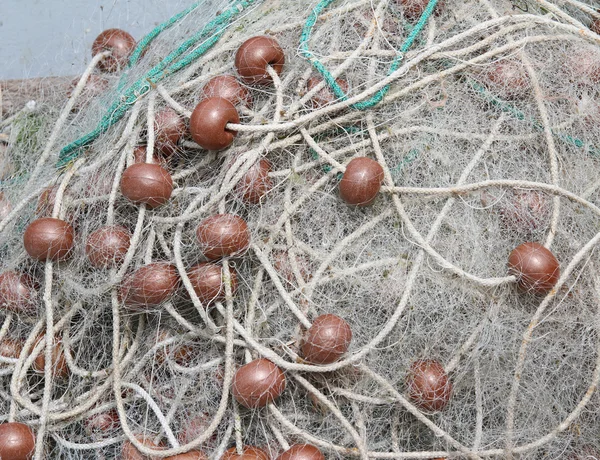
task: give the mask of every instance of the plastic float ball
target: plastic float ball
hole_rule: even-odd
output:
[[[326,85],[326,86],[317,92],[311,99],[313,106],[317,107],[321,107],[335,102],[337,98],[331,89]],[[324,80],[320,77],[310,77],[307,82],[307,92],[311,90],[316,86]],[[346,80],[337,78],[335,81],[345,94],[348,94],[349,86]]]
[[[56,196],[59,186],[53,186],[45,189],[40,195],[38,199],[35,214],[39,217],[52,217],[53,210],[56,200]],[[73,225],[75,224],[75,215],[72,208],[69,210],[63,220],[64,220]],[[68,188],[63,195],[63,203],[66,201],[71,192]],[[95,179],[94,185],[98,185],[99,180]],[[86,186],[86,192],[90,192],[90,188]]]
[[[292,284],[296,284],[297,282],[296,275],[294,274],[294,270],[291,264],[289,253],[285,251],[273,251],[273,266],[281,278]],[[296,255],[295,258],[296,265],[300,275],[304,281],[308,281],[311,277],[311,272],[310,261],[305,255]]]
[[[9,423],[4,423],[0,424],[0,459],[5,460],[31,460],[35,449],[35,437],[31,429],[27,425],[20,423],[13,422]]]
[[[381,187],[381,184],[384,178],[384,171],[380,164],[375,160],[365,157],[360,157],[352,159],[347,166],[339,185],[339,190],[341,198],[347,203],[351,205],[362,206],[366,206],[372,203],[375,199]]]
[[[195,142],[203,148],[209,150],[220,150],[230,146],[238,132],[226,128],[227,123],[233,123],[238,124],[240,121],[236,107],[229,100],[217,97],[207,99],[204,99],[197,105],[192,113],[190,120],[190,132]]]
[[[208,306],[214,302],[225,300],[225,286],[223,280],[223,271],[221,265],[212,263],[201,263],[192,267],[188,272],[188,276],[195,292],[203,306]],[[237,275],[234,269],[230,266],[231,291],[234,296],[238,285]]]
[[[448,403],[450,399],[452,391],[452,385],[442,365],[438,362],[434,360],[418,360],[412,364],[406,380],[408,396],[416,406],[424,410],[431,411],[440,411],[444,409]]]
[[[321,451],[316,447],[312,445],[308,444],[297,444],[292,446],[287,450],[278,456],[276,460],[325,460],[325,457]]]
[[[191,442],[203,435],[206,432],[212,421],[212,416],[206,412],[198,416],[194,416],[188,420],[186,422],[179,433],[178,438],[181,444],[186,444]],[[204,444],[205,446],[218,442],[218,430],[215,430],[212,435]]]
[[[105,51],[111,51],[110,55],[106,57],[98,64],[99,68],[107,72],[115,72],[125,67],[130,56],[137,44],[134,38],[128,33],[119,29],[107,29],[100,34],[94,41],[92,45],[92,57]]]
[[[269,454],[263,450],[257,447],[251,446],[243,446],[241,455],[237,453],[236,447],[229,448],[225,452],[221,458],[221,460],[270,460]]]
[[[58,187],[49,187],[44,190],[40,195],[38,199],[36,210],[36,215],[41,216],[50,217],[53,209],[56,198]]]
[[[546,294],[551,291],[558,280],[560,276],[560,272],[559,263],[555,256],[550,251],[540,244],[535,242],[528,242],[520,245],[510,253],[508,263],[509,273],[517,277],[517,283],[521,289],[539,294]]]
[[[195,450],[184,453],[173,456],[166,457],[165,460],[208,460],[208,456],[203,452],[198,450]]]
[[[267,359],[261,358],[253,361],[245,365],[238,369],[233,378],[231,391],[237,402],[247,408],[256,408],[263,407],[277,399],[284,392],[286,385],[286,379],[284,374],[279,367]]]
[[[511,99],[521,98],[527,95],[531,91],[529,77],[522,63],[515,61],[507,60],[503,60],[494,63],[489,66],[485,72],[485,76],[487,85],[492,91],[497,92],[500,97]]]
[[[52,367],[52,375],[56,378],[66,378],[69,374],[69,369],[63,350],[62,343],[60,338],[55,337],[53,343],[51,369]],[[41,341],[43,344],[39,354],[35,359],[32,366],[33,370],[39,374],[43,374],[45,371],[45,336],[41,336],[35,343],[36,347]]]
[[[430,0],[396,0],[402,7],[404,15],[407,19],[411,21],[415,21],[419,19],[425,10]],[[439,0],[434,10],[434,14],[439,15],[444,7],[444,0]]]
[[[170,299],[179,287],[180,283],[180,278],[177,269],[174,265],[164,262],[157,262],[143,266],[125,278],[120,289],[120,297],[122,302],[128,307],[134,310],[142,310],[155,307]]]
[[[141,163],[130,165],[124,172],[120,182],[121,192],[124,196],[134,203],[139,204],[145,204],[152,208],[155,208],[167,202],[171,196],[173,188],[173,184],[171,176],[167,170],[157,164]]]
[[[235,106],[239,104],[249,107],[252,105],[252,97],[248,89],[244,86],[232,75],[222,75],[213,78],[207,82],[201,91],[200,95],[201,99],[213,98],[213,97],[226,99]]]
[[[53,186],[45,189],[40,195],[37,202],[36,211],[36,215],[39,217],[52,217],[53,208],[55,207],[56,197],[59,187],[57,186]],[[68,222],[73,225],[75,220],[76,219],[72,208],[67,213],[64,219]],[[62,202],[65,203],[71,193],[68,187],[64,193]],[[85,191],[89,191],[89,189]]]
[[[125,227],[119,226],[104,226],[93,232],[89,235],[86,245],[86,254],[91,265],[97,268],[108,268],[120,265],[124,260],[130,245],[131,234]]]
[[[230,214],[219,214],[210,217],[202,221],[195,232],[201,249],[206,258],[213,260],[226,256],[235,256],[240,255],[246,251],[250,244],[250,232],[244,219],[236,215]]]
[[[259,204],[262,198],[272,189],[273,185],[272,181],[268,174],[271,170],[271,163],[265,159],[261,159],[249,169],[236,186],[236,193],[244,203],[251,204]]]
[[[550,205],[548,197],[543,192],[537,191],[514,191],[510,204],[506,206],[501,210],[500,215],[503,225],[507,228],[524,233],[530,233],[540,228],[549,221],[550,213]]]
[[[8,271],[0,274],[0,308],[6,310],[19,314],[23,313],[28,314],[35,313],[37,306],[37,293],[32,280],[28,275],[14,271]]]
[[[329,364],[338,360],[341,356],[347,352],[351,342],[352,336],[351,328],[345,320],[333,314],[325,314],[316,318],[307,332],[301,347],[303,357],[309,362],[317,364]]]
[[[74,231],[72,226],[68,223],[62,220],[48,217],[35,220],[26,228],[23,238],[25,249],[31,257],[40,261],[44,261],[48,260],[55,261],[65,260],[70,256],[74,243]]]
[[[176,111],[169,107],[167,107],[157,112],[155,116],[155,143],[157,150],[160,150],[164,155],[168,156],[177,151],[177,146],[179,142],[183,137],[187,130],[186,124],[183,118]]]
[[[279,76],[282,72],[285,61],[285,54],[276,40],[267,36],[258,36],[249,39],[242,44],[238,50],[235,57],[235,66],[241,78],[246,84],[255,85],[267,85],[272,83],[272,79],[267,70],[267,66],[271,66]]]
[[[516,190],[507,192],[504,199],[500,200],[487,193],[482,193],[481,198],[481,202],[484,207],[494,206],[497,210],[503,228],[521,235],[529,235],[548,224],[550,215],[550,201],[547,195],[541,191],[533,190]]]

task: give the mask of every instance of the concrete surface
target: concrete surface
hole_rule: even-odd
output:
[[[0,0],[0,80],[54,76],[75,75],[80,74],[91,58],[91,45],[96,36],[103,30],[114,27],[126,30],[138,40],[154,27],[190,5],[193,0]]]

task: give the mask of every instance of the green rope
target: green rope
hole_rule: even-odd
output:
[[[347,96],[337,83],[331,74],[327,69],[309,49],[308,45],[312,31],[320,14],[326,8],[336,0],[321,0],[319,4],[315,7],[306,22],[303,28],[300,40],[300,52],[302,56],[306,58],[321,75],[325,81],[332,90],[337,98],[341,100],[348,100]],[[405,54],[412,45],[424,27],[439,0],[430,0],[419,20],[410,33],[400,48],[400,52],[397,57],[393,60],[388,71],[388,76],[392,74],[399,68]],[[390,85],[386,85],[375,93],[370,99],[350,105],[353,109],[364,110],[372,107],[379,103],[385,96],[389,90]]]
[[[128,64],[128,68],[132,68],[137,62],[145,50],[158,35],[176,23],[189,14],[204,2],[198,1],[185,10],[172,17],[167,21],[159,25],[143,38],[138,44],[136,48],[130,57]]]
[[[134,83],[120,95],[119,99],[110,106],[98,125],[94,130],[66,146],[61,150],[57,168],[63,168],[79,156],[82,152],[82,148],[95,140],[123,117],[135,102],[146,95],[154,86],[167,77],[185,68],[202,56],[218,41],[233,18],[237,16],[255,2],[261,0],[238,0],[229,8],[205,25],[202,30],[184,42],[145,75]],[[196,4],[189,8],[158,27],[142,40],[131,58],[129,65],[133,65],[147,46],[158,34],[193,10],[198,5]],[[198,43],[201,39],[206,39],[200,46],[183,58],[177,60],[180,56]]]
[[[133,68],[153,40],[161,33],[166,30],[189,14],[199,6],[201,5],[202,1],[198,1],[185,10],[179,13],[156,27],[141,40],[137,45],[134,51],[128,61],[127,70]],[[122,74],[116,92],[119,93],[123,90],[127,80],[128,73],[127,71]]]
[[[536,129],[540,131],[544,131],[544,126],[538,121],[528,116],[513,105],[499,98],[488,91],[484,86],[473,80],[469,79],[468,81],[471,87],[477,91],[487,101],[501,110],[509,114],[518,120],[527,121]],[[581,149],[587,145],[587,152],[593,157],[600,157],[600,151],[588,143],[582,140],[565,133],[557,132],[551,129],[552,134],[560,140],[566,143]]]

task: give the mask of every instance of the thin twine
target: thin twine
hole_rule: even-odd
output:
[[[455,190],[454,190],[451,188],[450,187],[447,191],[448,194],[452,195]],[[375,133],[374,139],[379,139],[379,135],[378,137]],[[286,222],[286,225],[288,221],[289,223],[289,218]],[[373,131],[374,133],[374,130]],[[375,145],[375,142],[374,143]]]

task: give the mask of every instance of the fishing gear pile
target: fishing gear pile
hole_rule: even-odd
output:
[[[66,92],[57,88],[51,102],[40,100],[0,123],[4,144],[0,167],[0,457],[10,459],[336,459],[600,459],[598,382],[600,378],[600,13],[594,0],[231,0],[197,2],[138,40],[123,30],[108,29],[95,39],[88,68]]]

